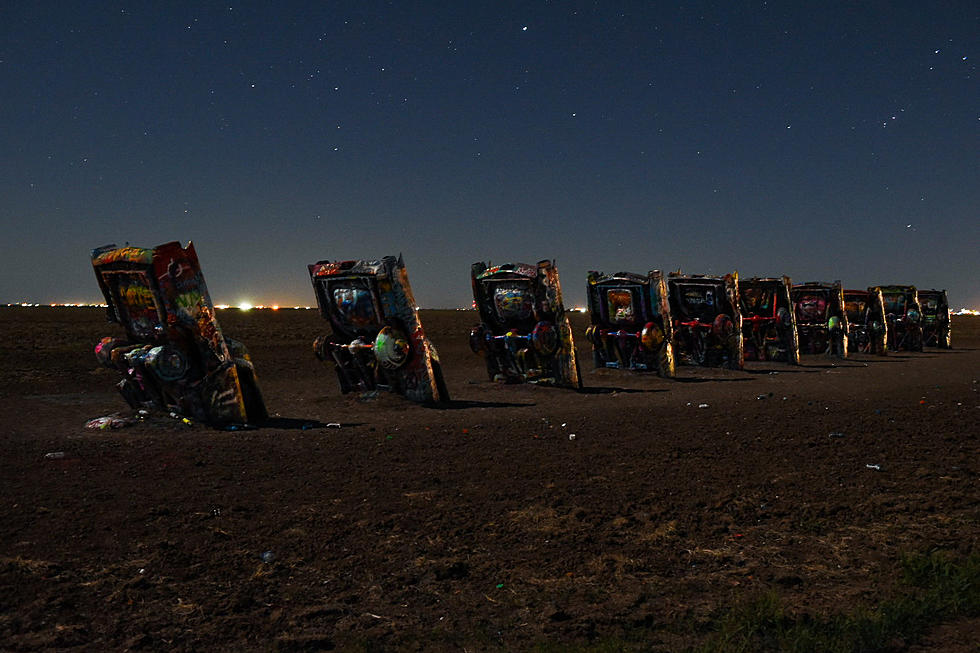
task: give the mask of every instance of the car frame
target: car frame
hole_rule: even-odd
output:
[[[589,270],[587,278],[587,298],[591,324],[586,331],[586,338],[593,346],[593,361],[596,368],[614,368],[657,372],[661,377],[670,378],[675,377],[675,365],[672,324],[665,280],[658,272],[650,272],[645,275],[627,272],[608,274]]]
[[[888,326],[885,316],[881,292],[873,287],[865,290],[857,289],[843,289],[844,306],[848,321],[848,351],[854,353],[872,354],[881,356],[886,355],[888,350],[887,341]]]
[[[98,283],[106,301],[108,321],[120,324],[126,332],[126,338],[104,337],[96,347],[96,356],[103,365],[120,373],[123,379],[117,385],[126,402],[134,409],[162,410],[214,425],[259,424],[267,419],[267,413],[252,362],[244,345],[224,335],[218,322],[193,244],[183,247],[176,241],[153,248],[108,245],[92,250],[92,262]]]
[[[793,284],[791,291],[801,354],[824,354],[841,358],[848,358],[848,322],[844,305],[842,283],[838,280],[832,283],[820,282],[810,282]]]
[[[744,369],[744,356],[742,320],[739,304],[737,272],[720,276],[682,274],[678,271],[669,273],[666,279],[667,295],[671,313],[674,354],[678,362],[701,366],[721,366],[737,370]]]
[[[923,351],[922,315],[917,288],[913,285],[892,285],[871,286],[881,292],[888,328],[888,348],[893,351],[905,350],[910,351]]]
[[[519,263],[493,265],[489,262],[477,262],[471,265],[471,281],[475,306],[482,322],[471,329],[469,342],[472,350],[485,358],[488,376],[491,380],[512,383],[536,383],[579,389],[582,384],[571,327],[563,303],[557,267],[553,261],[545,259],[534,265]]]
[[[930,289],[926,290],[920,289],[917,291],[921,310],[923,342],[924,346],[933,346],[943,349],[951,349],[951,314],[946,290]]]
[[[799,345],[796,321],[791,295],[792,281],[787,275],[780,277],[755,277],[738,281],[740,308],[742,316],[743,344],[745,360],[776,360],[795,365],[799,364]]]
[[[320,261],[307,266],[320,315],[329,322],[332,331],[316,338],[313,344],[313,352],[319,360],[333,362],[342,394],[388,390],[420,403],[444,403],[450,401],[437,351],[424,332],[402,257],[387,256],[379,260]]]

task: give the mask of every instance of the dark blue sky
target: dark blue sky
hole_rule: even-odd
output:
[[[797,281],[842,279],[847,287],[896,282],[949,289],[952,305],[980,307],[980,91],[976,71],[980,8],[975,2],[431,3],[79,3],[13,1],[0,4],[0,222],[6,225],[0,302],[99,300],[88,256],[90,248],[110,242],[152,246],[171,240],[194,240],[215,303],[313,304],[306,265],[320,259],[375,258],[403,251],[418,302],[426,308],[470,304],[469,263],[557,259],[568,304],[582,304],[587,269],[644,271],[654,268],[716,273],[738,269],[743,276],[788,274]]]

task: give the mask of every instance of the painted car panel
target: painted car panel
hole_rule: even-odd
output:
[[[98,283],[106,301],[108,319],[121,325],[126,332],[126,338],[104,337],[96,347],[96,355],[104,365],[121,373],[120,391],[132,407],[167,410],[215,425],[264,422],[267,415],[253,365],[244,345],[224,336],[217,319],[193,244],[184,247],[175,241],[153,248],[104,246],[93,251],[92,261]]]
[[[591,324],[586,335],[593,347],[593,359],[596,368],[608,367],[635,370],[650,370],[665,378],[675,377],[673,333],[667,296],[666,283],[659,271],[651,271],[646,276],[624,271],[609,275],[596,271],[589,271],[587,278],[587,295]]]
[[[882,296],[880,290],[873,288],[866,290],[843,290],[845,311],[848,321],[848,348],[849,352],[868,353],[878,355],[887,355],[888,347],[888,324],[885,316]]]
[[[743,328],[743,339],[746,359],[759,360],[777,360],[799,365],[799,345],[796,318],[791,296],[792,281],[787,275],[780,278],[764,278],[756,277],[738,281]]]
[[[332,333],[316,338],[313,351],[321,360],[334,362],[342,393],[358,391],[367,392],[380,388],[393,391],[413,401],[424,403],[449,402],[449,394],[444,382],[437,350],[425,334],[402,256],[388,256],[378,260],[320,261],[307,267],[320,313],[330,324]]]
[[[930,290],[917,290],[921,309],[923,341],[924,345],[947,349],[951,349],[951,321],[948,297],[946,290],[928,289]]]
[[[800,350],[801,354],[824,354],[846,359],[848,348],[848,322],[844,304],[842,284],[839,280],[832,283],[814,282],[794,284],[791,291],[797,327]]]
[[[481,323],[471,330],[470,343],[473,350],[485,357],[489,379],[498,381],[538,383],[581,389],[581,380],[571,328],[564,306],[557,267],[552,260],[542,260],[537,265],[510,263],[495,266],[488,262],[476,262],[471,267],[471,284]]]
[[[721,366],[739,370],[744,368],[743,329],[738,290],[738,272],[721,276],[699,275],[682,275],[679,271],[667,274],[666,285],[671,317],[675,356],[678,362],[704,366]]]
[[[888,349],[893,350],[923,351],[922,315],[917,288],[912,285],[879,285],[868,288],[881,291],[888,329]]]

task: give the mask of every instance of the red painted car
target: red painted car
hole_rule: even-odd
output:
[[[100,362],[123,376],[117,387],[130,406],[139,409],[161,409],[215,425],[262,423],[267,415],[252,363],[244,345],[224,335],[218,323],[193,244],[183,247],[175,241],[153,248],[105,246],[92,251],[92,261],[98,282],[106,301],[108,320],[122,325],[126,337],[105,337],[95,348]]]
[[[746,360],[766,360],[781,361],[793,364],[799,364],[799,347],[796,320],[791,297],[791,280],[785,276],[780,278],[753,278],[739,281],[738,286],[743,329],[743,343]]]
[[[848,348],[848,322],[844,304],[842,285],[839,280],[832,283],[811,282],[793,285],[792,293],[801,354],[824,354],[846,359]]]

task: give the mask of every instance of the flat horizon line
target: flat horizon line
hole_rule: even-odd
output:
[[[103,303],[49,303],[15,302],[0,304],[1,308],[97,308],[106,309],[107,305]],[[316,310],[316,306],[255,305],[246,306],[242,305],[238,306],[223,304],[215,304],[215,310],[237,310],[241,311],[260,310],[276,311],[281,310]],[[435,311],[477,311],[473,306],[468,307],[419,307],[418,310]],[[961,316],[963,315],[980,316],[980,309],[971,309],[963,307],[957,310],[951,310],[951,315]],[[565,310],[573,312],[589,312],[586,307],[573,307]]]

